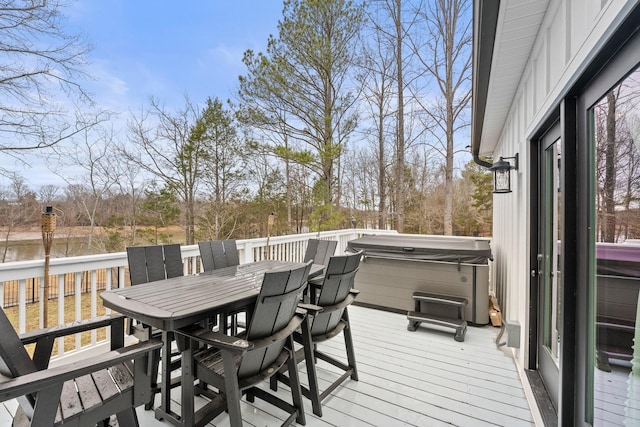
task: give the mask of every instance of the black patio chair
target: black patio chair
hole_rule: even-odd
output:
[[[304,262],[312,261],[315,264],[327,266],[331,257],[334,256],[338,242],[334,240],[329,240],[309,239],[305,253]],[[310,295],[310,301],[314,303],[317,292],[324,279],[324,272],[323,274],[309,279],[309,285],[307,291],[308,295]]]
[[[167,244],[165,245],[143,246],[132,246],[127,248],[127,255],[131,284],[134,285],[151,282],[184,275],[183,265],[180,244]]]
[[[302,387],[302,394],[311,400],[314,414],[322,416],[321,402],[334,390],[349,377],[354,380],[358,381],[358,375],[347,307],[356,299],[359,292],[353,288],[354,279],[359,267],[362,251],[354,253],[340,256],[332,256],[328,264],[322,285],[319,290],[316,305],[300,305],[307,308],[310,314],[303,324],[301,331],[294,333],[294,339],[303,346],[296,351],[296,360],[300,361],[305,360],[309,387]],[[316,359],[322,360],[344,371],[342,375],[333,381],[324,391],[320,392],[316,372]],[[346,348],[347,364],[317,349],[317,344],[338,336],[342,331]],[[289,379],[282,370],[279,374],[271,378],[271,388],[277,391],[277,380],[289,384]]]
[[[328,265],[329,260],[335,253],[338,242],[334,240],[329,240],[309,239],[305,253],[304,262],[311,261],[315,264]]]
[[[164,245],[142,246],[134,246],[126,248],[131,285],[133,286],[184,275],[184,270],[180,244],[166,244]],[[159,348],[153,355],[149,362],[152,381],[152,396],[145,406],[147,410],[152,409],[156,393],[161,392],[157,380],[161,353]],[[162,338],[163,331],[138,323],[132,318],[129,323],[129,333],[141,339],[156,338]],[[171,359],[167,361],[167,372],[176,371],[180,366],[179,352],[174,350],[171,354]],[[166,341],[169,348],[174,340],[172,332],[164,332]],[[172,387],[179,385],[178,377],[172,383]]]
[[[110,415],[116,415],[119,426],[139,426],[135,408],[147,402],[151,393],[151,380],[147,371],[147,357],[163,344],[158,340],[150,340],[124,348],[124,317],[120,315],[110,315],[86,321],[34,331],[18,336],[2,308],[0,310],[0,385],[0,402],[16,399],[19,405],[13,420],[12,426],[53,426],[66,425],[87,426],[93,425],[108,426]],[[111,351],[87,359],[82,363],[76,362],[52,368],[48,367],[55,339],[107,326],[111,326]],[[34,343],[35,348],[32,359],[24,346]]]
[[[220,240],[204,241],[198,243],[203,270],[208,271],[231,266],[235,266],[240,265],[236,241],[232,239]]]
[[[292,337],[293,332],[301,325],[307,312],[296,307],[304,290],[311,263],[295,269],[265,273],[261,289],[256,301],[247,331],[239,337],[232,337],[219,332],[193,326],[178,330],[177,334],[186,337],[186,350],[183,354],[182,404],[185,425],[204,425],[226,409],[229,414],[230,424],[235,427],[242,425],[240,399],[245,393],[250,401],[257,397],[287,412],[289,416],[282,425],[289,425],[294,421],[304,425],[305,420]],[[291,386],[292,404],[256,386],[287,365]],[[193,400],[196,391],[201,395],[212,399],[195,413]],[[197,391],[193,383],[197,378],[200,383]],[[193,419],[185,418],[192,415]]]
[[[240,265],[236,241],[232,239],[226,240],[217,240],[198,242],[203,272]],[[238,333],[238,327],[246,327],[246,323],[241,325],[238,320],[238,315],[243,312],[248,323],[249,308],[245,308],[232,313],[226,313],[220,317],[220,328],[224,331],[228,331],[232,336]],[[211,326],[217,325],[217,319],[211,319]]]

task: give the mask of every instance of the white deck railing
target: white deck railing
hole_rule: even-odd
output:
[[[58,324],[65,324],[65,299],[72,298],[75,321],[83,320],[82,309],[86,304],[86,295],[90,296],[90,318],[98,316],[99,294],[103,289],[124,287],[128,281],[125,268],[127,264],[126,252],[51,259],[49,272],[50,282],[50,295],[66,295],[68,298],[54,298],[57,304]],[[348,229],[314,233],[310,233],[244,240],[237,240],[237,244],[241,263],[257,261],[267,258],[294,261],[303,261],[308,239],[315,238],[339,241],[336,254],[342,253],[346,249],[348,241],[365,235],[378,234],[395,234],[395,231],[356,229]],[[18,333],[27,332],[27,301],[36,301],[39,306],[39,327],[43,328],[44,301],[40,298],[27,298],[28,282],[38,289],[31,289],[32,294],[42,295],[44,287],[44,259],[6,263],[0,264],[0,306],[5,307],[5,287],[18,286]],[[182,246],[182,255],[185,262],[185,273],[198,272],[199,252],[198,245]],[[58,340],[58,356],[63,355],[71,350],[65,350],[63,340]],[[77,334],[74,351],[82,350],[81,337]],[[97,341],[95,331],[91,339],[91,345],[95,345]]]

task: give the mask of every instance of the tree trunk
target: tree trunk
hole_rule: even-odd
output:
[[[378,172],[379,176],[378,183],[379,204],[378,227],[380,229],[386,229],[386,181],[385,158],[384,135],[384,106],[382,100],[379,104],[378,129],[378,146],[379,150],[378,163]]]
[[[402,233],[404,229],[404,206],[405,202],[404,181],[405,157],[404,123],[403,68],[403,63],[402,50],[403,40],[401,14],[402,0],[396,0],[396,9],[395,24],[396,28],[397,68],[398,106],[398,115],[396,141],[396,218],[396,228],[398,232]]]
[[[615,242],[616,219],[615,206],[615,196],[616,176],[615,172],[616,150],[616,95],[612,92],[607,95],[607,101],[608,107],[606,121],[606,136],[605,159],[604,201],[604,242]]]

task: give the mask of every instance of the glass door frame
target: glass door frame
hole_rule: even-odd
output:
[[[570,154],[575,153],[576,136],[575,131],[575,99],[569,98],[561,101],[559,106],[551,112],[531,139],[531,186],[530,201],[531,205],[530,258],[528,354],[528,376],[542,416],[546,425],[572,425],[574,410],[575,351],[576,305],[572,303],[575,299],[575,292],[577,281],[575,277],[575,258],[570,256],[562,256],[559,268],[563,275],[562,293],[558,296],[563,302],[562,314],[558,326],[561,334],[560,347],[557,396],[550,393],[546,388],[540,373],[541,360],[538,353],[541,339],[541,329],[545,326],[542,318],[541,290],[538,276],[540,268],[538,255],[543,249],[543,241],[540,231],[540,225],[544,219],[544,207],[540,198],[544,163],[541,159],[547,141],[560,139],[561,148],[560,183],[561,204],[560,219],[561,234],[558,236],[561,242],[560,253],[567,255],[576,253],[576,229],[568,225],[577,223],[579,217],[577,207],[577,179],[576,175],[577,159]]]
[[[537,270],[532,270],[532,277],[538,277],[538,307],[537,368],[546,389],[552,405],[557,409],[559,398],[559,377],[560,349],[554,330],[562,336],[561,328],[562,320],[554,315],[558,300],[562,301],[562,296],[555,287],[560,279],[557,273],[562,271],[558,263],[561,252],[557,242],[562,242],[562,225],[563,212],[557,209],[563,209],[564,204],[557,196],[564,197],[560,187],[563,182],[562,169],[558,162],[557,154],[562,152],[562,144],[560,123],[555,123],[540,139],[538,146],[539,165],[538,204],[537,247]],[[562,160],[562,154],[558,159]]]

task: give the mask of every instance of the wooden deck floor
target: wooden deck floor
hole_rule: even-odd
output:
[[[494,344],[498,329],[490,327],[469,327],[464,343],[455,342],[452,334],[422,327],[415,332],[406,331],[407,321],[404,315],[353,306],[350,311],[359,375],[359,382],[348,380],[323,402],[323,418],[318,418],[312,413],[309,400],[304,399],[308,427],[339,426],[437,426],[446,425],[469,426],[531,426],[533,421],[513,360]],[[252,426],[268,426],[281,424],[282,412],[256,399],[256,404],[243,403],[242,412],[246,424]],[[318,369],[321,390],[327,379],[335,378],[337,373],[331,366],[319,361]],[[152,412],[139,409],[141,426],[158,427],[169,425],[155,420]],[[338,355],[344,355],[342,338],[338,338],[323,344],[323,350]],[[227,416],[221,415],[210,425],[225,426],[229,424]],[[301,381],[306,382],[306,370],[301,363]],[[280,392],[289,397],[288,387],[280,387]],[[176,401],[179,397],[179,390],[175,390]]]
[[[498,329],[491,327],[469,327],[464,343],[454,341],[452,333],[433,330],[423,326],[415,332],[408,332],[406,316],[356,306],[350,308],[350,313],[360,380],[356,382],[348,380],[323,402],[323,418],[318,418],[312,413],[310,402],[304,399],[308,427],[340,426],[442,426],[446,425],[467,426],[533,426],[533,419],[513,360],[494,344]],[[242,412],[246,426],[264,426],[279,425],[282,421],[282,412],[256,399],[255,405],[243,401]],[[153,412],[138,408],[141,427],[165,427],[171,424],[155,420]],[[318,361],[318,373],[322,386],[337,373],[328,365]],[[323,350],[340,355],[344,354],[341,337],[323,344]],[[223,414],[214,420],[211,426],[229,426],[228,417]],[[305,364],[300,364],[301,380],[306,381]],[[281,386],[279,392],[289,397],[288,388]],[[175,389],[175,399],[179,402],[179,389]],[[0,426],[5,418],[0,413]]]

